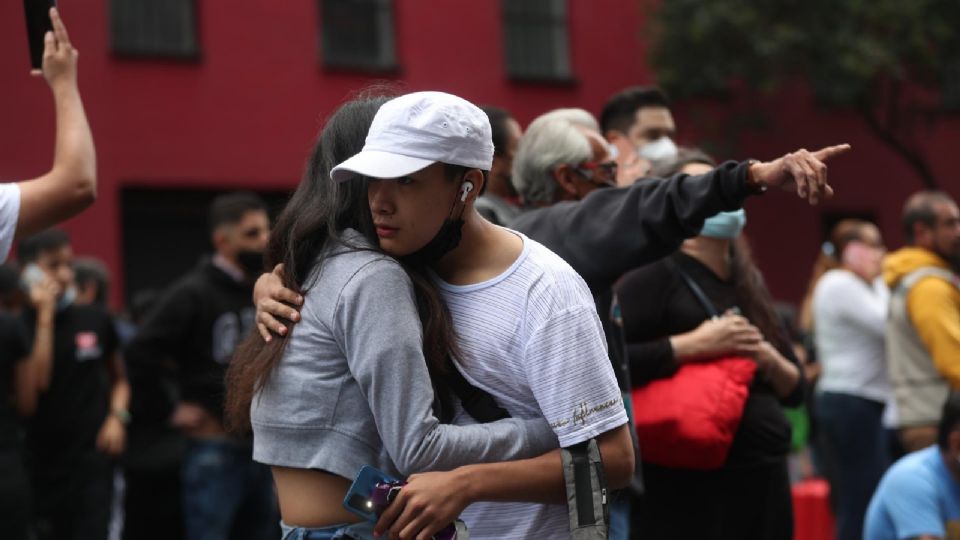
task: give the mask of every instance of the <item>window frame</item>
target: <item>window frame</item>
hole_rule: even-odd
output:
[[[119,41],[117,29],[124,21],[119,21],[120,14],[118,12],[119,5],[127,8],[136,4],[136,0],[111,0],[108,7],[109,11],[109,45],[112,56],[124,59],[149,59],[191,62],[199,62],[202,58],[202,52],[198,0],[153,0],[166,3],[177,1],[187,5],[183,13],[190,20],[184,21],[189,25],[188,34],[185,39],[191,41],[178,51],[173,46],[166,49],[159,47],[151,50],[150,46],[143,43],[129,43],[125,44]],[[140,0],[142,6],[150,1]],[[149,16],[143,18],[149,20]]]
[[[500,0],[502,32],[503,58],[508,79],[515,82],[570,84],[577,83],[573,63],[570,31],[569,0],[541,0],[548,8],[540,13],[534,13],[531,7],[535,5],[533,1]],[[512,56],[519,53],[511,50],[518,46],[511,37],[512,32],[525,33],[521,24],[526,16],[531,20],[527,23],[541,25],[549,23],[547,30],[550,34],[550,46],[551,64],[550,72],[539,72],[529,69],[529,65],[524,66],[522,60]]]
[[[397,74],[401,71],[397,51],[397,39],[395,5],[394,0],[380,0],[346,1],[357,5],[368,4],[376,9],[374,15],[375,23],[373,31],[377,34],[377,47],[376,58],[372,59],[346,55],[337,57],[342,53],[336,51],[332,58],[330,52],[336,49],[330,45],[335,36],[328,32],[326,12],[328,4],[345,0],[317,0],[317,26],[318,36],[317,45],[318,61],[321,68],[328,71],[335,71],[384,75]]]

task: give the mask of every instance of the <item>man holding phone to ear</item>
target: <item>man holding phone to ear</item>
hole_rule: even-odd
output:
[[[22,238],[38,232],[77,214],[92,204],[96,196],[96,158],[92,134],[85,115],[77,84],[77,65],[78,53],[71,43],[65,27],[56,8],[50,8],[49,15],[53,30],[44,34],[42,69],[32,71],[31,75],[44,77],[53,93],[57,124],[53,167],[46,174],[29,180],[0,184],[0,262],[5,260],[15,237]]]

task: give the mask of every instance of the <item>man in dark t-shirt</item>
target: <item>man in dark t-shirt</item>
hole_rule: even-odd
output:
[[[23,268],[23,280],[27,285],[44,278],[52,279],[58,287],[55,313],[49,323],[52,329],[48,337],[53,353],[52,369],[39,375],[40,392],[35,414],[28,424],[27,444],[39,538],[104,539],[108,536],[113,482],[113,459],[123,451],[125,444],[125,425],[129,420],[129,390],[123,365],[117,354],[117,336],[111,315],[103,308],[92,305],[76,305],[72,265],[73,255],[68,236],[61,230],[51,229],[21,241],[18,251]],[[32,340],[37,337],[33,332],[47,325],[37,325],[38,312],[31,309],[22,314]],[[43,335],[35,343],[35,347],[43,344]]]

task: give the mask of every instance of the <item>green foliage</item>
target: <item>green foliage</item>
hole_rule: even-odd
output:
[[[955,79],[960,75],[960,0],[664,0],[656,2],[641,0],[651,13],[650,30],[653,45],[651,62],[660,85],[674,97],[722,95],[730,91],[735,82],[760,91],[769,91],[802,78],[808,80],[817,98],[836,105],[871,104],[879,85],[907,81],[933,90],[948,89],[948,93],[959,84]]]

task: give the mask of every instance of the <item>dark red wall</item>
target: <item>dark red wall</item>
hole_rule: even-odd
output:
[[[121,186],[278,189],[295,186],[304,159],[324,116],[346,97],[372,80],[361,74],[330,73],[318,67],[316,2],[307,0],[249,0],[231,3],[199,1],[202,62],[196,63],[113,59],[109,53],[107,0],[61,0],[61,10],[80,53],[80,84],[98,149],[100,196],[94,207],[68,224],[78,252],[103,258],[115,273],[114,303],[123,289],[119,194]],[[419,0],[394,2],[400,73],[393,80],[410,90],[435,89],[456,93],[476,102],[508,107],[524,123],[545,110],[562,106],[580,106],[597,113],[606,97],[625,86],[652,82],[646,66],[640,3],[633,0],[569,0],[570,37],[576,83],[563,85],[512,83],[505,78],[498,1]],[[885,232],[892,237],[901,199],[919,185],[903,164],[882,149],[850,115],[813,111],[802,93],[776,98],[769,105],[776,114],[775,131],[740,137],[734,147],[745,156],[768,158],[795,147],[850,141],[857,147],[857,155],[837,162],[833,175],[841,192],[830,208],[876,209]],[[0,2],[0,179],[15,180],[40,175],[50,167],[54,132],[50,93],[42,81],[30,78],[21,2]],[[751,234],[776,295],[798,298],[821,235],[818,213],[779,193],[750,204]],[[958,123],[926,135],[936,170],[952,188],[957,185],[947,157],[958,141]],[[682,141],[693,142],[716,131],[689,106],[678,109]]]
[[[742,97],[723,104],[685,104],[677,107],[679,128],[689,140],[696,141],[698,137],[711,138],[723,122],[716,119],[731,116],[731,111],[758,111],[766,125],[762,128],[748,129],[735,136],[735,130],[726,130],[727,141],[732,141],[739,158],[769,159],[800,148],[814,150],[825,146],[846,142],[853,146],[853,151],[830,162],[829,178],[837,193],[833,199],[813,208],[793,195],[772,192],[747,202],[748,224],[746,231],[755,249],[755,255],[775,296],[792,301],[798,301],[804,295],[811,268],[826,234],[822,226],[823,214],[872,214],[876,218],[888,248],[895,249],[902,246],[904,239],[900,229],[900,214],[903,203],[909,195],[924,188],[920,178],[895,154],[886,147],[868,129],[864,121],[853,111],[817,107],[802,84],[759,99]],[[916,139],[930,163],[941,188],[956,198],[960,197],[960,177],[950,156],[960,148],[960,122],[955,115],[941,117],[916,131]]]

